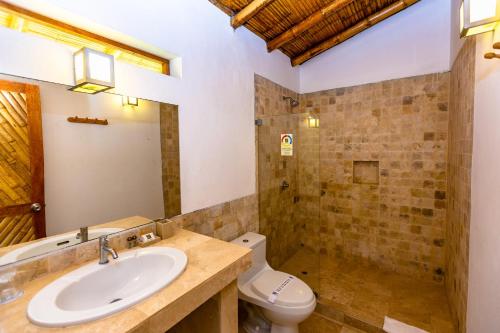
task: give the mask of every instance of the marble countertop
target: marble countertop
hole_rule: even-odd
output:
[[[36,326],[29,321],[26,315],[26,309],[30,300],[40,289],[61,276],[81,266],[74,266],[59,272],[47,275],[24,286],[24,295],[19,299],[8,304],[0,305],[0,333],[39,332],[89,332],[96,333],[131,332],[135,333],[144,332],[154,332],[163,333],[236,279],[238,275],[248,269],[251,264],[250,250],[239,246],[185,230],[181,229],[173,236],[152,246],[168,246],[183,250],[188,257],[188,265],[184,273],[170,285],[138,304],[111,316],[85,324],[61,328],[47,328]]]

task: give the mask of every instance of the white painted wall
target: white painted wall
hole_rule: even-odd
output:
[[[500,146],[500,94],[498,93],[500,85],[500,62],[495,60],[487,60],[483,57],[485,52],[489,52],[493,43],[500,40],[500,35],[498,31],[496,35],[489,33],[478,36],[476,50],[476,75],[473,147],[471,219],[470,241],[469,276],[467,333],[498,333],[500,326],[500,182],[500,154],[498,150]]]
[[[159,103],[144,101],[134,110],[129,107],[123,107],[120,95],[102,94],[92,96],[68,91],[66,86],[0,75],[0,79],[36,84],[40,87],[44,149],[46,211],[46,223],[48,236],[77,229],[81,226],[90,226],[126,217],[138,215],[153,219],[164,217],[162,182]],[[67,117],[75,116],[108,119],[110,126],[87,125],[68,123]]]
[[[385,80],[446,71],[450,70],[450,18],[451,0],[423,0],[418,3],[354,37],[342,44],[335,47],[312,59],[301,66],[300,81],[300,89],[303,93],[357,85]]]
[[[464,43],[465,39],[460,39],[460,7],[463,0],[450,0],[451,10],[451,26],[450,33],[451,31],[450,40],[450,69],[452,68],[453,64],[461,49]]]
[[[255,172],[254,115],[254,95],[253,74],[257,73],[289,88],[297,91],[299,87],[299,71],[290,67],[289,58],[278,52],[268,54],[263,41],[246,29],[233,30],[230,26],[228,16],[206,0],[181,0],[175,1],[153,0],[144,1],[126,0],[96,0],[78,1],[56,0],[11,0],[16,4],[65,18],[77,15],[181,56],[183,66],[182,79],[168,77],[123,64],[118,64],[116,70],[117,91],[131,95],[180,105],[180,138],[182,209],[184,213],[254,193],[255,189]],[[59,45],[5,29],[0,29],[0,43],[9,47],[2,47],[0,54],[0,72],[67,84],[71,84],[71,51]]]
[[[228,16],[206,0],[161,1],[149,0],[145,3],[132,0],[85,1],[51,0],[9,0],[15,3],[61,19],[82,24],[93,30],[112,35],[118,31],[182,57],[182,79],[164,76],[122,63],[116,63],[116,92],[180,105],[180,137],[182,209],[184,213],[250,194],[255,193],[255,167],[253,74],[257,73],[293,90],[307,92],[448,70],[450,61],[450,16],[451,0],[425,0],[341,45],[317,57],[299,68],[291,68],[289,59],[278,51],[268,54],[263,41],[244,28],[234,31],[230,26]],[[0,52],[0,72],[67,84],[73,84],[71,50],[55,43],[6,29],[0,28],[0,43],[9,46]]]

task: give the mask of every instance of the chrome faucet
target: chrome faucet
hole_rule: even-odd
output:
[[[118,258],[118,254],[117,253],[114,249],[110,248],[108,242],[107,235],[105,235],[99,237],[99,264],[105,264],[109,263],[108,254],[111,254],[113,259],[117,259]]]

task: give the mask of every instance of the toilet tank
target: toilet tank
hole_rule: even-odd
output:
[[[266,236],[251,232],[249,232],[233,240],[231,243],[252,249],[252,265],[250,269],[239,277],[238,282],[242,282],[245,283],[255,275],[264,269],[270,269],[266,259]]]

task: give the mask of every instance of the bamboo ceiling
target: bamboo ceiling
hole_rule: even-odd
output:
[[[299,65],[319,54],[341,43],[376,24],[414,4],[420,0],[209,0],[232,17],[231,24],[235,28],[243,25],[266,41],[268,50],[272,51],[278,48],[290,58],[293,66]]]

